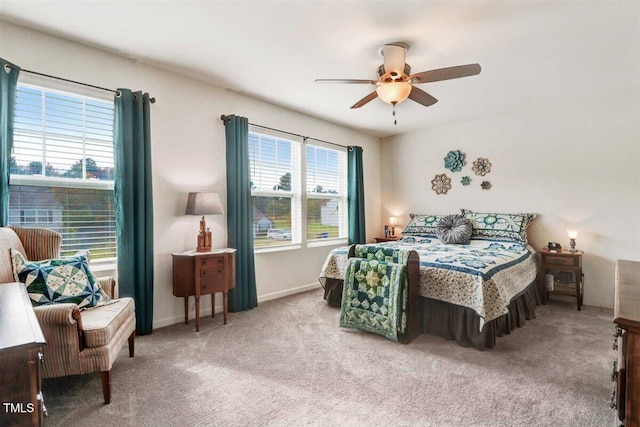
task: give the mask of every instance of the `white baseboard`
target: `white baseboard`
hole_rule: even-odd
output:
[[[319,288],[321,285],[317,282],[298,287],[275,292],[264,295],[258,295],[258,303],[272,300],[295,294],[300,293]]]
[[[321,286],[318,282],[297,287],[270,293],[263,295],[258,295],[258,303],[260,303],[312,290]],[[161,319],[155,320],[153,326],[154,329],[160,328],[179,323],[184,323],[184,312],[182,314]],[[216,302],[220,301],[220,305],[216,304],[215,308],[216,318],[219,313],[221,317],[223,310],[221,298],[216,298]],[[211,307],[200,310],[200,317],[211,316]],[[190,310],[189,315],[190,324],[192,323],[195,317],[195,310]]]

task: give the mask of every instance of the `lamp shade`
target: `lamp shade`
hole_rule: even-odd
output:
[[[224,214],[219,197],[218,193],[206,192],[189,192],[185,213],[187,215],[203,215]]]
[[[578,230],[572,229],[568,229],[567,232],[569,239],[576,239],[578,236]]]
[[[411,91],[412,87],[409,83],[403,82],[390,82],[388,83],[383,83],[378,86],[376,90],[377,94],[383,101],[391,104],[403,102],[409,95]]]
[[[390,217],[389,220],[389,224],[393,226],[394,226],[398,225],[397,218],[395,217]]]

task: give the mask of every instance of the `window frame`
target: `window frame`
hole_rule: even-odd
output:
[[[73,178],[50,176],[45,176],[46,170],[43,163],[42,174],[32,175],[10,174],[10,185],[20,186],[47,187],[55,187],[75,189],[90,189],[114,191],[115,180],[106,180],[87,178]],[[18,86],[23,86],[51,93],[58,93],[63,95],[88,99],[101,102],[112,103],[114,98],[103,91],[35,75],[25,74],[19,76]],[[117,246],[116,255],[111,257],[90,260],[93,271],[117,270]],[[83,153],[81,158],[85,160],[90,157],[86,153],[86,141],[82,141]],[[35,213],[37,219],[39,213],[37,209],[27,208],[21,208],[20,211],[30,211]],[[86,175],[86,160],[83,164],[83,175]],[[115,204],[114,206],[114,223],[115,227]],[[32,226],[35,224],[24,224],[24,226]],[[43,161],[46,156],[43,152]],[[51,210],[48,215],[51,216]]]
[[[289,135],[274,131],[266,131],[262,129],[254,131],[250,125],[249,134],[268,137],[287,142],[291,144],[291,190],[257,190],[251,189],[251,197],[287,198],[291,199],[291,225],[292,239],[288,242],[277,243],[265,246],[256,247],[254,238],[254,251],[259,252],[268,252],[294,249],[298,249],[302,246],[303,237],[301,233],[301,219],[297,213],[299,213],[302,201],[302,178],[300,174],[299,168],[296,168],[296,163],[303,155],[301,147],[296,140]]]
[[[312,238],[307,235],[306,241],[308,247],[313,247],[348,243],[348,205],[347,182],[347,149],[342,150],[334,148],[333,146],[320,142],[307,142],[305,144],[305,157],[303,165],[303,171],[305,178],[305,190],[307,187],[308,172],[307,168],[306,149],[309,146],[313,146],[328,150],[336,151],[338,154],[339,178],[338,176],[340,192],[336,193],[318,193],[310,191],[305,191],[305,210],[309,199],[322,200],[337,200],[340,206],[339,233],[338,237],[320,238]],[[308,212],[305,211],[305,229],[308,234]]]

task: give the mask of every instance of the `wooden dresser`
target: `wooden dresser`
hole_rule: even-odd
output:
[[[46,411],[41,390],[41,365],[43,361],[43,347],[45,340],[33,310],[29,297],[23,284],[19,283],[0,284],[0,403],[0,425],[22,426],[43,425],[43,416]]]
[[[223,293],[223,312],[224,324],[227,324],[228,300],[228,291],[235,287],[235,249],[229,248],[203,252],[190,251],[172,254],[173,260],[173,295],[184,298],[185,324],[188,324],[188,296],[195,296],[195,324],[196,332],[199,332],[200,300],[202,295],[211,295],[212,317],[215,313],[215,293],[219,292]]]
[[[614,366],[614,373],[611,380],[616,381],[616,388],[612,397],[612,407],[617,409],[619,419],[624,422],[624,427],[640,427],[640,262],[622,260],[618,260],[616,266],[614,305],[614,322],[616,326],[614,349],[618,351],[618,359]]]

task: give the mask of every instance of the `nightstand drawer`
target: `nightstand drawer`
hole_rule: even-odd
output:
[[[225,275],[225,270],[223,265],[218,267],[205,267],[200,270],[201,274],[201,280],[219,280],[224,279]]]
[[[200,263],[201,267],[205,267],[224,266],[225,260],[224,256],[214,256],[212,257],[204,257],[200,258]]]
[[[567,257],[550,255],[542,254],[542,263],[549,265],[555,265],[573,267],[579,267],[579,257]]]
[[[202,268],[200,272],[201,274],[201,294],[206,294],[218,292],[225,292],[228,285],[227,280],[224,267],[214,267],[210,268]]]

